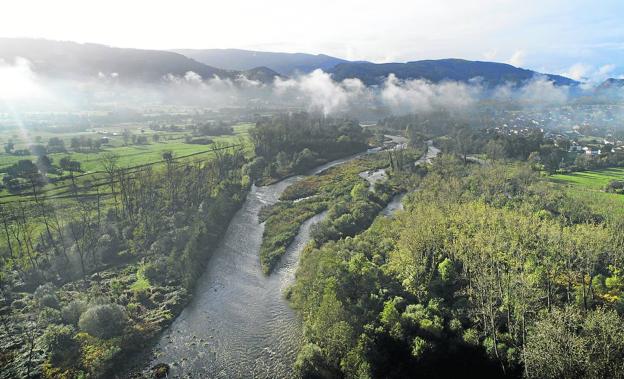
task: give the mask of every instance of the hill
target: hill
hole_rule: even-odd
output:
[[[424,79],[434,82],[449,80],[464,82],[479,77],[486,86],[491,87],[504,84],[508,82],[518,85],[531,79],[537,75],[543,75],[555,82],[556,85],[575,85],[579,83],[569,78],[556,75],[543,74],[533,71],[512,66],[508,64],[491,62],[471,61],[459,59],[443,59],[439,60],[426,60],[403,63],[390,63],[378,64],[366,62],[353,62],[341,63],[330,70],[335,80],[342,80],[348,78],[358,78],[368,85],[380,85],[390,73],[394,73],[398,79]]]
[[[608,78],[597,87],[597,89],[601,90],[614,89],[620,89],[624,88],[624,79]]]
[[[116,77],[119,81],[126,82],[155,83],[162,80],[168,74],[182,76],[191,70],[205,79],[217,76],[224,78],[236,78],[242,74],[251,76],[255,79],[272,80],[276,73],[266,68],[257,68],[248,72],[225,70],[210,66],[174,52],[110,47],[98,44],[43,40],[44,39],[22,39],[0,38],[0,58],[12,63],[16,57],[21,57],[30,61],[33,69],[36,73],[46,76],[56,78],[84,80],[93,79],[103,75]]]
[[[298,53],[265,52],[234,49],[177,49],[172,51],[186,56],[208,65],[225,68],[233,70],[247,70],[255,67],[264,66],[284,75],[291,75],[298,72],[303,73],[307,73],[319,68],[328,71],[338,64],[348,62],[348,61],[322,54],[318,55]]]

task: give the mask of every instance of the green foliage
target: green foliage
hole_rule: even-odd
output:
[[[53,325],[48,326],[42,337],[43,342],[49,353],[50,362],[56,367],[67,368],[74,367],[76,362],[80,355],[80,346],[75,337],[76,333],[73,327],[65,325]]]
[[[260,261],[265,274],[269,274],[296,236],[302,223],[309,218],[319,213],[325,209],[326,203],[315,199],[311,199],[297,203],[287,202],[280,203],[279,208],[274,208],[271,215],[267,217],[263,239],[260,251]]]
[[[87,304],[80,300],[73,300],[70,302],[61,309],[61,315],[62,319],[65,324],[73,325],[77,326],[81,315],[87,308]]]
[[[250,132],[256,155],[263,158],[267,163],[263,165],[269,169],[265,173],[266,175],[280,177],[286,176],[294,172],[300,173],[322,163],[366,149],[368,136],[360,126],[357,121],[344,119],[335,119],[319,115],[314,115],[306,113],[288,113],[260,120]],[[270,168],[274,162],[276,165],[275,169]]]
[[[80,317],[78,325],[81,331],[88,333],[93,336],[104,339],[110,338],[121,334],[126,324],[127,318],[124,309],[120,306],[116,304],[106,304],[102,305],[95,305],[86,310]]]
[[[326,371],[324,358],[321,350],[316,344],[306,344],[301,349],[297,356],[294,366],[294,369],[298,377],[308,379],[319,379],[327,377],[324,373]]]
[[[538,378],[585,377],[598,378],[618,378],[624,376],[624,367],[622,363],[624,356],[624,329],[620,318],[614,311],[601,308],[584,315],[579,310],[572,307],[565,307],[546,314],[537,322],[529,335],[523,356],[528,376]]]
[[[468,167],[451,158],[437,160],[420,183],[420,189],[404,200],[405,210],[388,219],[377,219],[365,233],[305,249],[290,298],[305,318],[306,342],[319,346],[329,366],[348,377],[411,377],[417,375],[458,376],[466,366],[480,375],[547,377],[620,377],[620,365],[615,362],[624,352],[620,337],[622,285],[620,252],[623,246],[618,219],[604,216],[590,203],[577,201],[554,187],[543,183],[524,166],[496,164]],[[319,329],[330,330],[330,323],[337,327],[346,322],[343,344],[331,344],[332,339]],[[349,213],[347,204],[334,203],[327,215],[337,220]],[[560,312],[567,312],[577,316],[564,316]]]

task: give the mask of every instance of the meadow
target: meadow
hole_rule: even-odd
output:
[[[612,168],[596,170],[575,172],[567,174],[559,174],[550,176],[552,181],[562,184],[568,184],[592,190],[603,190],[608,183],[613,180],[624,180],[624,168],[620,167]]]
[[[624,168],[609,168],[607,169],[595,170],[553,175],[550,178],[551,181],[563,187],[563,191],[572,199],[580,203],[588,204],[593,211],[612,219],[624,217],[624,195],[606,192],[604,187],[612,180],[624,180]]]
[[[134,128],[131,133],[140,133],[148,138],[148,143],[140,145],[128,143],[124,143],[122,135],[108,135],[110,142],[95,151],[71,151],[46,154],[52,161],[54,166],[58,166],[60,160],[65,157],[70,157],[73,161],[79,161],[81,172],[75,174],[80,182],[88,181],[95,182],[99,179],[104,168],[102,159],[105,154],[114,153],[119,158],[117,163],[120,168],[130,168],[138,166],[163,162],[163,153],[170,151],[175,159],[184,159],[185,157],[204,158],[210,155],[216,143],[221,146],[242,145],[246,156],[253,156],[253,148],[248,137],[248,130],[254,125],[250,123],[242,123],[233,126],[234,134],[208,137],[215,143],[209,144],[195,144],[185,142],[185,137],[189,135],[189,131],[171,132],[159,132]],[[21,160],[27,160],[36,161],[36,155],[26,155],[22,156],[9,154],[3,151],[0,155],[0,174],[10,166]],[[46,185],[42,190],[55,195],[61,194],[66,191],[65,187],[72,182],[68,179]],[[60,133],[55,136],[64,140],[68,148],[70,138],[82,136],[96,138],[102,138],[98,133]],[[0,191],[0,202],[10,201],[26,197],[19,194],[10,194],[6,188]],[[23,139],[13,139],[18,147],[25,147]],[[154,134],[160,137],[157,141],[153,139]],[[68,172],[62,172],[66,176]],[[49,174],[50,178],[55,175]]]

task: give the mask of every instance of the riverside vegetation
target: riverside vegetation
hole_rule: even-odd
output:
[[[0,356],[1,377],[106,377],[118,372],[131,354],[144,350],[155,336],[183,309],[191,294],[196,280],[235,212],[239,209],[253,180],[269,181],[366,148],[367,135],[356,122],[298,114],[259,121],[252,134],[255,150],[265,152],[254,159],[246,158],[244,152],[248,145],[229,147],[221,143],[213,143],[209,148],[211,153],[207,158],[177,159],[169,152],[163,153],[159,163],[126,168],[122,166],[122,157],[113,152],[102,154],[100,163],[102,170],[96,184],[75,180],[62,197],[43,190],[35,183],[29,192],[1,205],[2,231],[0,285],[2,304],[0,315],[2,348]],[[274,150],[273,139],[263,139],[264,131],[271,132],[297,129],[297,136],[284,132],[287,139],[280,142],[280,150]],[[156,367],[155,374],[166,372],[166,366]],[[30,176],[43,175],[37,168]],[[269,163],[262,168],[262,159]]]
[[[74,197],[61,203],[35,195],[35,202],[14,202],[2,205],[3,242],[1,283],[2,299],[2,354],[0,364],[3,378],[24,377],[99,377],[108,375],[126,361],[127,354],[139,351],[182,309],[206,260],[232,216],[244,199],[249,183],[241,171],[245,160],[240,149],[215,150],[215,157],[206,161],[185,161],[166,160],[163,168],[145,167],[126,171],[110,161],[109,195],[85,196],[75,193]]]
[[[551,176],[558,152],[554,141],[535,131],[527,135],[509,136],[471,128],[438,114],[443,129],[417,115],[383,120],[376,131],[405,131],[409,146],[368,154],[303,179],[286,189],[277,204],[262,210],[259,221],[266,223],[259,257],[263,270],[269,275],[305,220],[326,210],[325,219],[313,228],[310,242],[304,249],[295,282],[285,295],[302,316],[304,340],[293,371],[303,378],[452,377],[463,375],[542,378],[579,377],[624,377],[624,352],[622,255],[624,251],[622,194],[602,192],[603,188],[570,189]],[[215,148],[209,160],[176,160],[165,154],[160,164],[122,170],[113,154],[106,157],[104,185],[81,193],[74,185],[68,198],[50,199],[35,185],[27,200],[2,204],[1,288],[1,377],[106,377],[116,373],[129,354],[140,352],[183,309],[207,260],[253,182],[266,184],[290,175],[306,173],[318,164],[366,150],[370,141],[381,141],[380,134],[351,120],[295,113],[260,120],[249,133],[255,156],[246,158],[242,148]],[[404,209],[389,217],[375,217],[394,195],[405,192]],[[430,164],[415,166],[430,139],[444,152]],[[384,169],[388,179],[371,186],[359,173]],[[159,365],[152,375],[167,375],[167,365]]]
[[[377,218],[369,229],[352,237],[309,244],[303,252],[295,283],[287,295],[304,320],[304,342],[294,366],[299,376],[309,378],[356,378],[451,377],[463,376],[551,378],[572,377],[624,377],[624,349],[622,263],[624,240],[621,202],[608,208],[553,183],[544,174],[544,166],[527,160],[532,150],[513,158],[505,152],[518,141],[493,149],[489,142],[498,138],[472,130],[458,129],[438,137],[446,153],[435,159],[418,184],[418,189],[404,200],[405,209],[390,218]],[[538,136],[537,153],[547,151],[551,141]],[[468,132],[482,142],[470,144],[471,139],[455,137]],[[482,154],[481,164],[471,164],[470,154]],[[421,129],[417,139],[436,137]]]

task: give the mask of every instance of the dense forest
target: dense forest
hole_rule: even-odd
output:
[[[260,120],[250,132],[254,147],[256,157],[249,166],[249,173],[252,178],[278,179],[294,173],[302,173],[323,163],[364,150],[368,147],[367,141],[370,136],[366,133],[356,120],[340,119],[302,112],[282,114]]]
[[[302,377],[455,377],[459,375],[526,377],[624,377],[624,329],[622,325],[622,254],[624,247],[622,209],[599,213],[592,206],[571,198],[539,177],[527,163],[468,165],[457,155],[444,155],[435,160],[415,191],[404,201],[405,209],[393,218],[378,218],[372,227],[360,235],[325,244],[309,245],[304,252],[290,299],[304,317],[306,342],[298,356],[296,368]]]

